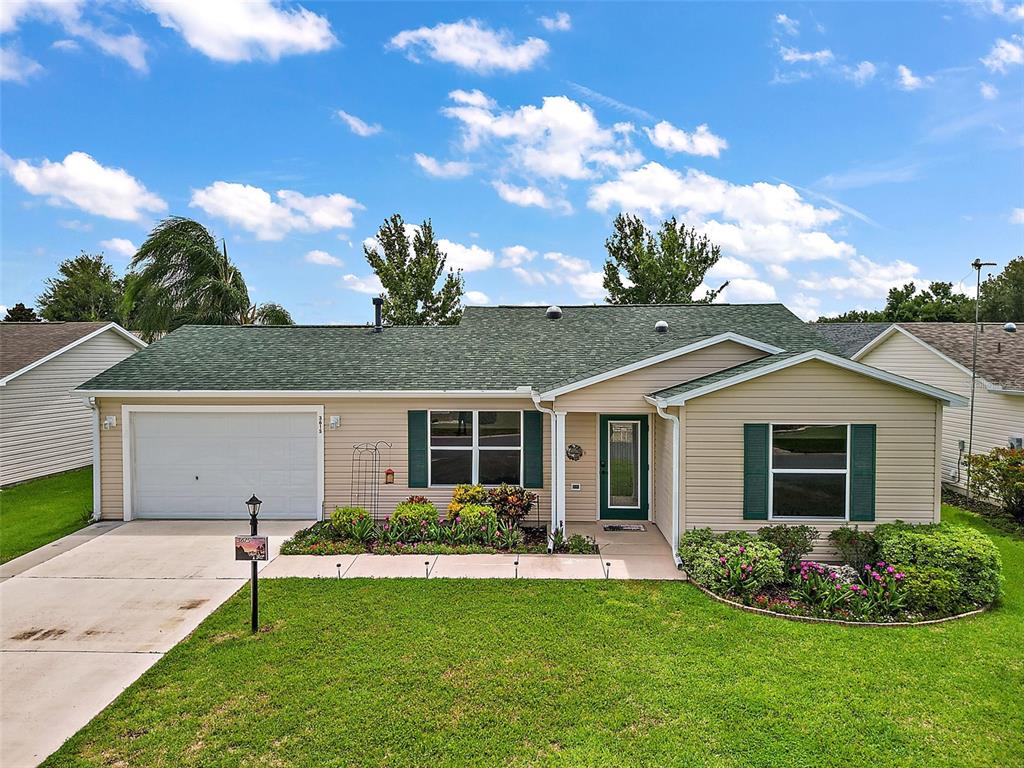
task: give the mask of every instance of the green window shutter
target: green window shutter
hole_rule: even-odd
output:
[[[852,424],[851,429],[850,462],[850,521],[875,521],[876,429],[876,424]]]
[[[529,488],[543,488],[543,464],[544,460],[543,443],[543,413],[539,411],[523,411],[523,486]]]
[[[764,520],[768,519],[769,485],[769,424],[744,424],[744,450],[743,463],[744,469],[743,518],[747,520]]]
[[[426,488],[428,484],[428,418],[427,411],[408,411],[408,488]]]

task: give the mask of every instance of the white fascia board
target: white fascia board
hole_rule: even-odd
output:
[[[508,398],[514,397],[529,398],[532,390],[528,387],[509,390],[87,390],[75,389],[72,393],[82,397],[102,398],[154,398],[158,397],[175,398],[283,398],[306,397],[355,398],[410,398],[455,397]]]
[[[10,381],[84,343],[108,331],[113,331],[135,344],[141,349],[147,346],[145,342],[116,323],[111,322],[51,353],[12,373],[0,380],[0,386],[4,386]]]
[[[897,332],[911,340],[968,376],[971,376],[971,370],[962,364],[949,357],[911,332],[897,325],[893,325],[854,354],[850,359],[858,361],[869,351]]]
[[[726,332],[647,358],[541,393],[541,399],[546,401],[570,392],[605,381],[721,343],[730,341],[770,354],[777,354],[786,350],[763,342],[731,332]]]
[[[1008,389],[998,385],[986,383],[986,387],[989,392],[1011,396],[1024,396],[1024,390],[1018,389]]]
[[[668,405],[683,405],[686,401],[779,371],[808,361],[815,360],[829,364],[912,391],[937,399],[952,407],[965,407],[969,401],[960,395],[835,355],[817,350],[812,350],[779,361],[690,391],[674,397],[664,398],[663,402]]]

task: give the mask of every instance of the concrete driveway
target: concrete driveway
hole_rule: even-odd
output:
[[[55,556],[42,562],[32,553],[5,565],[0,593],[0,765],[9,768],[37,765],[98,713],[241,586],[248,579],[249,563],[235,562],[231,536],[248,533],[248,521],[140,521],[123,524],[95,536],[81,536],[54,548]],[[259,533],[270,536],[270,555],[275,557],[284,539],[309,522],[264,521]]]

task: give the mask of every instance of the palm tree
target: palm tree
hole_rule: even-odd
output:
[[[219,247],[213,235],[200,223],[184,217],[170,217],[157,225],[132,259],[130,266],[131,279],[127,280],[124,314],[132,318],[132,325],[148,340],[186,324],[232,325],[243,324],[293,324],[290,315],[278,304],[251,305],[245,280],[240,271],[230,260],[223,239]]]

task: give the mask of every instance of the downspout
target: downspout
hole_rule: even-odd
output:
[[[679,525],[680,495],[680,472],[681,428],[679,417],[664,410],[664,400],[656,404],[657,413],[662,418],[670,421],[672,425],[673,464],[672,469],[672,507],[671,530],[671,544],[674,560],[677,568],[682,569],[682,562],[678,552],[678,545],[680,536]]]
[[[550,416],[551,426],[551,486],[550,490],[552,510],[551,533],[554,534],[559,516],[557,487],[558,479],[558,463],[556,459],[557,439],[557,418],[554,410],[541,405],[539,392],[531,391],[531,398],[537,410]],[[552,551],[553,547],[552,538],[548,538],[548,553]]]
[[[93,508],[91,519],[94,523],[100,519],[101,511],[101,490],[100,467],[100,412],[94,397],[89,397],[86,401],[87,406],[95,413],[92,423],[92,441],[93,463],[92,475],[93,493]]]

